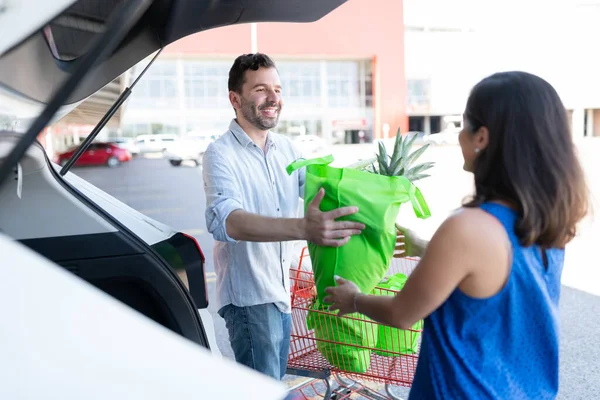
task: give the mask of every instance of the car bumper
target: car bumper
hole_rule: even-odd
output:
[[[170,161],[192,161],[201,160],[204,153],[198,154],[180,154],[168,153],[168,151],[165,155],[165,158]]]

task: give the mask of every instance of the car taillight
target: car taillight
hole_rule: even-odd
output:
[[[205,263],[205,257],[201,248],[197,240],[192,236],[188,234],[184,233],[182,233],[184,236],[193,241],[197,249],[201,256],[203,263]]]
[[[181,234],[191,241],[192,241],[201,258],[201,271],[195,269],[199,267],[195,265],[189,267],[187,271],[187,276],[190,292],[197,303],[197,307],[203,308],[208,307],[209,300],[208,295],[208,291],[206,275],[205,261],[205,257],[201,248],[197,240],[193,236],[183,233]],[[200,301],[200,298],[203,298],[204,302]],[[198,274],[201,272],[201,278]],[[200,279],[204,282],[199,282]],[[203,290],[199,289],[203,288]]]
[[[179,232],[172,236],[151,246],[165,261],[179,277],[187,281],[187,287],[191,296],[199,309],[206,309],[209,301],[205,269],[205,258],[200,246],[196,239],[190,235]],[[184,272],[185,277],[181,276]]]

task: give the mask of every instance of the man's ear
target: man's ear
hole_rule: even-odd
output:
[[[239,94],[233,91],[230,91],[229,94],[229,99],[231,104],[235,111],[241,108],[241,102]]]

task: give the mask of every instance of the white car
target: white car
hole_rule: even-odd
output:
[[[155,135],[140,135],[136,136],[135,145],[139,148],[139,152],[143,154],[148,153],[164,153],[170,150],[174,146],[176,145],[179,138],[177,135],[171,134],[157,134]]]
[[[69,167],[52,164],[37,138],[45,127],[72,111],[75,107],[155,51],[187,35],[219,26],[267,21],[307,22],[317,20],[342,4],[344,0],[305,0],[301,8],[291,7],[285,2],[235,0],[208,2],[134,0],[124,1],[86,0],[19,0],[0,3],[0,256],[0,312],[3,324],[0,330],[0,399],[177,399],[200,398],[281,400],[287,395],[284,385],[218,356],[212,323],[207,310],[208,299],[204,275],[205,259],[195,239],[143,215],[69,172]],[[100,132],[116,108],[112,106],[93,132]],[[88,136],[79,149],[82,153],[95,137]],[[129,87],[115,104],[119,106],[134,87]],[[184,274],[190,289],[181,281]]]
[[[185,136],[180,139],[172,146],[164,152],[164,156],[172,166],[180,166],[183,162],[188,161],[194,162],[196,166],[200,166],[202,162],[202,158],[209,144],[216,139],[216,137],[207,135],[194,134],[192,135]]]
[[[445,130],[438,133],[428,135],[426,142],[431,143],[436,145],[440,145],[449,144],[454,145],[458,144],[458,136],[461,130],[455,129],[450,130]]]
[[[293,144],[300,150],[302,154],[309,156],[322,155],[329,151],[330,151],[330,147],[324,139],[319,136],[311,134],[307,134],[303,135],[297,136],[292,139]]]
[[[121,137],[116,137],[109,140],[106,142],[114,144],[120,147],[129,151],[132,156],[137,156],[140,152],[140,147],[138,146],[133,138]]]

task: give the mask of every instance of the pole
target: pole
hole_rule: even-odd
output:
[[[257,49],[257,27],[256,23],[252,23],[251,26],[251,53],[255,54],[258,50]]]

